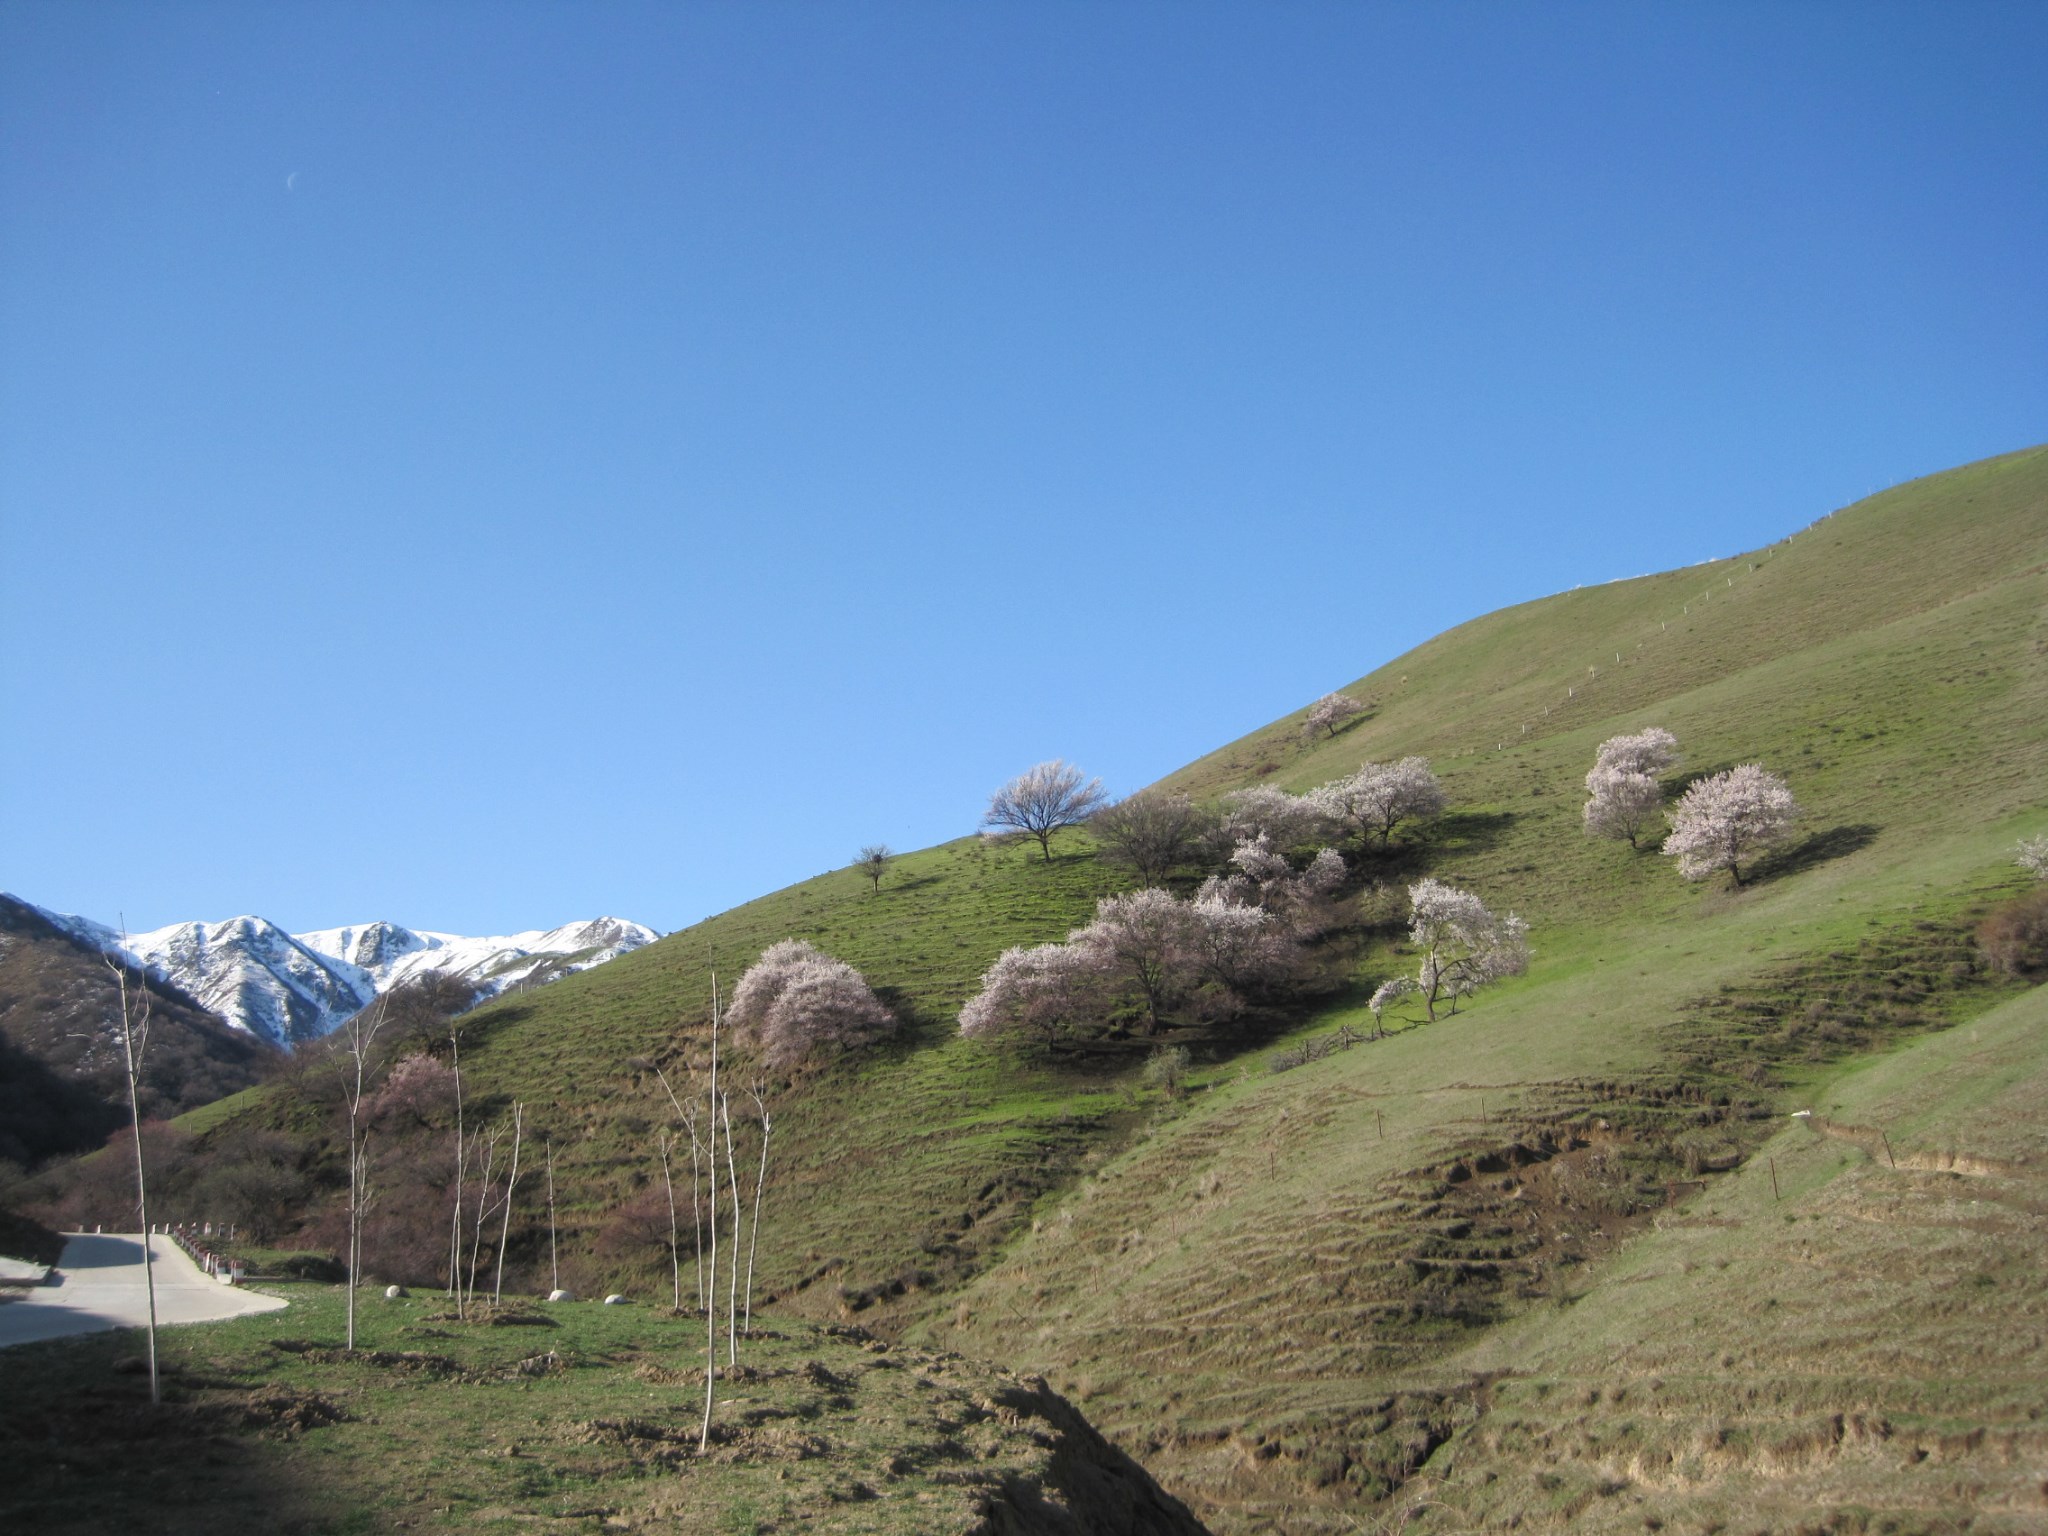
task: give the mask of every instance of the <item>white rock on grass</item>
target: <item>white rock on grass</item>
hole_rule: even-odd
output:
[[[628,1298],[620,1294],[615,1293],[605,1296],[603,1304],[609,1306],[627,1304]]]
[[[559,1288],[550,1292],[547,1298],[548,1302],[573,1302],[576,1298],[572,1290]]]
[[[393,1284],[386,1287],[384,1294],[386,1299],[398,1299],[406,1297],[408,1293],[404,1286]]]

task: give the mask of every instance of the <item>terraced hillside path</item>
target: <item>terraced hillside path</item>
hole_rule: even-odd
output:
[[[24,1291],[18,1298],[0,1305],[0,1347],[110,1329],[145,1326],[148,1320],[141,1234],[68,1235],[62,1259],[48,1284]],[[288,1305],[283,1299],[225,1285],[205,1274],[167,1235],[151,1238],[158,1320],[160,1324],[206,1322],[280,1309]]]

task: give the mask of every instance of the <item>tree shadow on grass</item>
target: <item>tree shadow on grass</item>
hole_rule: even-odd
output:
[[[1759,861],[1743,882],[1747,885],[1754,885],[1798,874],[1827,862],[1861,851],[1872,843],[1882,828],[1876,824],[1854,822],[1815,833],[1797,843]]]

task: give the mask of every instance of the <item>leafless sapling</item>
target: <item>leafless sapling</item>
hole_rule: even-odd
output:
[[[346,1322],[347,1350],[355,1349],[355,1301],[359,1282],[363,1218],[367,1200],[367,1134],[360,1125],[368,1078],[372,1068],[372,1047],[386,1020],[382,998],[366,1009],[361,1010],[344,1022],[339,1031],[343,1050],[349,1059],[342,1078],[342,1090],[348,1117],[348,1160],[350,1181],[348,1201]]]
[[[513,1148],[504,1201],[504,1211],[498,1260],[494,1275],[493,1306],[500,1305],[514,1193],[518,1176],[523,1120],[523,1106],[518,1100],[513,1104],[514,1132]]]
[[[138,972],[137,997],[131,1000],[126,969],[110,956],[104,958],[117,983],[125,1073],[134,1141],[138,1216],[141,1228],[148,1321],[147,1350],[152,1406],[161,1404],[156,1338],[157,1316],[139,1098],[140,1067],[147,1045],[150,1017],[146,974]]]

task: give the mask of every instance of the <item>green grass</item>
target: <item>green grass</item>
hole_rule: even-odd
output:
[[[1443,773],[1455,814],[1365,877],[1401,882],[1425,867],[1531,919],[1531,972],[1460,1015],[1274,1074],[1270,1039],[1202,1041],[1193,1092],[1177,1103],[1135,1087],[1145,1043],[1079,1061],[959,1041],[952,1020],[982,970],[1006,945],[1060,938],[1116,880],[1078,832],[1062,835],[1056,861],[964,840],[899,859],[879,896],[851,869],[780,891],[604,967],[478,1011],[465,1057],[482,1107],[519,1097],[556,1142],[572,1258],[582,1288],[652,1285],[659,1255],[621,1256],[600,1242],[612,1212],[647,1185],[661,1101],[646,1063],[700,1059],[713,959],[728,979],[774,939],[803,936],[860,967],[908,1021],[900,1042],[776,1088],[778,1148],[762,1265],[779,1304],[1046,1372],[1220,1528],[1355,1529],[1438,1477],[1434,1454],[1504,1422],[1462,1362],[1536,1318],[1567,1343],[1585,1327],[1593,1281],[1661,1237],[1670,1211],[1754,1196],[1757,1148],[1789,1101],[1998,1001],[2001,990],[1955,959],[1973,911],[2018,884],[2010,846],[2048,821],[2048,450],[2033,449],[1897,488],[1746,557],[1542,599],[1458,627],[1352,685],[1374,710],[1331,740],[1304,742],[1294,713],[1168,779],[1202,796],[1268,778],[1299,790],[1374,759],[1424,752]],[[1579,834],[1580,781],[1600,739],[1654,722],[1678,733],[1688,774],[1755,760],[1786,776],[1806,811],[1801,840],[1742,890],[1684,885],[1660,857]],[[1282,1027],[1287,1041],[1364,1023],[1356,986]],[[1514,1485],[1558,1519],[1587,1517],[1578,1482]],[[1856,979],[1859,968],[1918,978],[1911,1006]],[[1529,1439],[1493,1451],[1497,1480],[1547,1455]],[[1392,965],[1383,936],[1355,946],[1359,982]],[[1701,1316],[1744,1303],[1702,1279]],[[1712,1477],[1738,1476],[1740,1458],[1707,1458]],[[1878,1247],[1909,1263],[1911,1232]],[[1731,1183],[1710,1170],[1750,1155]]]
[[[1143,1474],[1092,1436],[1043,1386],[981,1366],[802,1323],[766,1323],[743,1343],[740,1371],[721,1370],[709,1453],[701,1455],[703,1323],[641,1308],[576,1304],[454,1320],[438,1295],[360,1304],[356,1353],[344,1352],[340,1289],[303,1284],[268,1287],[291,1300],[286,1310],[228,1323],[165,1330],[159,1338],[165,1404],[152,1410],[132,1331],[0,1351],[0,1524],[48,1532],[251,1530],[329,1535],[385,1531],[659,1530],[703,1533],[803,1528],[848,1533],[948,1532],[1053,1506],[1102,1529],[1136,1506],[1174,1515]]]

